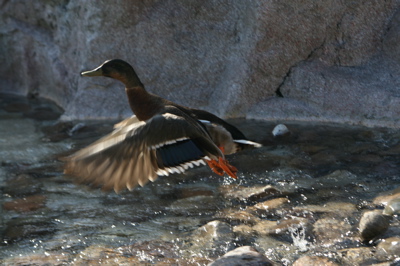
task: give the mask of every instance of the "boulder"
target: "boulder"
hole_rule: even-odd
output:
[[[205,109],[225,117],[241,117],[268,119],[290,119],[345,122],[372,125],[398,126],[399,113],[398,72],[400,61],[398,43],[400,28],[399,0],[334,1],[330,0],[247,1],[213,0],[121,2],[117,4],[105,1],[94,3],[56,0],[27,2],[14,0],[2,3],[0,11],[0,92],[12,93],[49,98],[66,110],[61,119],[114,118],[131,115],[122,84],[107,78],[83,78],[79,76],[80,71],[94,68],[107,59],[121,58],[132,64],[148,90],[181,104]]]

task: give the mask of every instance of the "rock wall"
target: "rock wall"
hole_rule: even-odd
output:
[[[148,90],[181,104],[208,110],[225,117],[243,116],[262,119],[331,121],[372,125],[400,127],[400,93],[399,84],[400,49],[398,43],[400,32],[400,0],[374,0],[352,1],[317,0],[257,1],[212,0],[161,1],[157,0],[135,1],[72,1],[62,0],[34,1],[11,0],[0,3],[0,92],[37,95],[52,99],[65,109],[63,119],[117,117],[129,116],[130,112],[121,84],[106,78],[83,78],[79,76],[80,71],[94,68],[108,58],[122,58],[133,65]]]

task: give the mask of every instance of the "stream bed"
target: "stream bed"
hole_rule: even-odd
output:
[[[0,98],[0,213],[0,265],[139,265],[144,264],[167,265],[207,265],[230,251],[242,246],[250,246],[274,265],[303,265],[321,263],[327,265],[399,265],[400,261],[400,224],[398,216],[400,205],[400,131],[396,129],[376,128],[330,124],[285,122],[291,134],[275,137],[270,133],[278,123],[239,119],[228,120],[244,132],[247,137],[263,144],[262,148],[247,150],[228,157],[229,162],[239,169],[237,180],[216,175],[207,167],[198,167],[183,174],[160,177],[154,182],[130,191],[106,192],[83,185],[74,184],[72,179],[64,175],[62,162],[57,160],[111,132],[114,121],[58,121],[62,111],[49,101],[2,94]],[[371,239],[360,238],[360,220],[366,212],[373,212],[383,218],[383,227],[373,225],[366,229]]]

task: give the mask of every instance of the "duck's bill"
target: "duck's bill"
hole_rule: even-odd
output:
[[[81,72],[81,76],[86,76],[90,77],[95,76],[102,76],[103,72],[102,74],[102,69],[100,68],[96,68],[96,69],[88,71]]]

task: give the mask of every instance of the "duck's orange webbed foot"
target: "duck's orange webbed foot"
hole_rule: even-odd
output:
[[[217,174],[222,176],[225,172],[226,173],[230,176],[235,179],[237,179],[236,173],[238,172],[237,168],[231,165],[224,159],[220,157],[218,161],[214,160],[207,160],[207,162],[212,171],[213,171]]]

